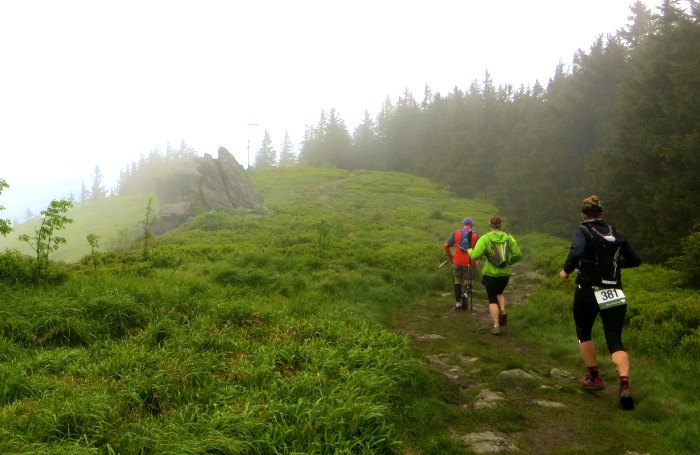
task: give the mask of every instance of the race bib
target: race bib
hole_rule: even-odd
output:
[[[626,297],[621,289],[609,288],[611,289],[601,289],[594,292],[595,297],[598,304],[601,310],[607,309],[609,308],[626,304]]]

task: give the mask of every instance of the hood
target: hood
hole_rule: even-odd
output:
[[[590,220],[581,222],[581,225],[585,225],[594,227],[598,231],[602,234],[606,234],[610,233],[612,229],[608,223],[601,219]]]
[[[505,241],[508,234],[506,232],[502,231],[493,231],[489,232],[489,235],[492,240],[493,241],[500,242]]]

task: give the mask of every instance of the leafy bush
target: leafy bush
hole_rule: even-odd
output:
[[[36,275],[33,260],[23,255],[17,250],[7,250],[0,254],[0,282],[8,284],[30,284],[34,282]]]
[[[653,354],[658,354],[688,352],[689,348],[697,344],[697,333],[700,328],[700,300],[694,295],[666,289],[661,292],[652,292],[643,289],[639,291],[629,290],[630,302],[628,310],[629,329],[628,333],[630,342],[637,348]]]

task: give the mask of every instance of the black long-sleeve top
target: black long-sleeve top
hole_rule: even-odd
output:
[[[615,278],[619,287],[621,287],[621,275],[619,269],[636,267],[641,264],[640,258],[625,238],[611,226],[601,219],[583,221],[575,233],[563,269],[568,275],[575,270],[579,272],[576,280],[577,284],[596,286],[601,285],[601,275],[596,263],[596,254],[593,243],[589,238],[586,230],[586,225],[592,226],[602,233],[614,233],[616,239],[620,242],[621,246],[617,272]]]

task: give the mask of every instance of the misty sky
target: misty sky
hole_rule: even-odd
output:
[[[587,50],[599,34],[614,33],[628,24],[630,0],[504,0],[491,2],[471,0],[396,1],[266,0],[235,1],[211,0],[74,1],[24,0],[0,2],[0,176],[12,186],[0,196],[0,217],[23,220],[27,207],[37,214],[52,199],[79,194],[82,181],[89,188],[95,166],[101,167],[104,187],[111,188],[126,165],[155,149],[178,148],[182,140],[199,152],[215,155],[220,145],[226,147],[246,167],[249,136],[251,165],[265,129],[269,131],[275,148],[279,150],[286,128],[295,146],[300,143],[306,123],[316,125],[322,109],[335,108],[352,133],[367,109],[373,118],[388,95],[394,102],[407,88],[420,102],[426,83],[436,92],[447,94],[456,86],[466,90],[474,79],[482,81],[487,69],[496,83],[531,86],[538,80],[545,86],[560,61],[569,67],[576,49]],[[662,0],[646,0],[648,7],[655,8]]]

